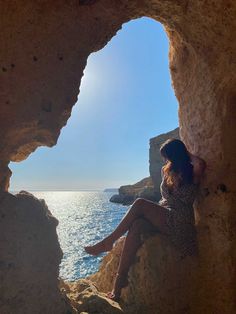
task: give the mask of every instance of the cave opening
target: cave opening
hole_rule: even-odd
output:
[[[57,145],[52,148],[39,148],[24,161],[20,163],[10,163],[13,174],[11,181],[11,191],[27,190],[33,193],[36,197],[45,199],[50,210],[59,220],[58,235],[64,255],[61,266],[61,276],[66,279],[73,280],[91,274],[97,269],[100,259],[88,258],[81,248],[88,243],[100,239],[112,229],[127,209],[126,206],[109,203],[109,198],[115,192],[109,192],[101,195],[99,191],[109,188],[117,188],[122,185],[133,184],[143,178],[149,176],[149,139],[175,129],[178,125],[177,109],[178,105],[172,88],[168,64],[168,40],[161,24],[150,18],[140,18],[124,24],[122,30],[100,51],[90,55],[84,74],[77,103],[74,107],[73,112],[66,126],[62,131]],[[99,219],[93,225],[94,212]],[[104,227],[104,220],[109,222],[110,227]],[[89,206],[95,212],[88,211]],[[78,241],[78,232],[81,236]]]
[[[67,121],[79,91],[79,83],[89,54],[102,48],[117,31],[123,23],[141,16],[148,16],[162,22],[166,27],[170,43],[170,68],[175,92],[179,102],[179,116],[181,136],[190,151],[203,158],[207,164],[206,176],[195,209],[198,215],[197,227],[199,254],[195,263],[185,264],[186,259],[176,263],[172,248],[167,252],[165,243],[150,247],[143,257],[151,257],[151,264],[144,264],[133,273],[133,283],[126,300],[136,314],[143,305],[143,313],[151,313],[156,310],[162,313],[182,313],[183,309],[191,313],[235,313],[235,175],[235,147],[235,117],[234,113],[235,77],[235,1],[110,1],[89,1],[68,1],[2,2],[2,8],[4,13],[1,22],[3,48],[1,52],[1,162],[0,166],[1,210],[1,274],[3,290],[1,312],[18,313],[53,313],[68,312],[62,303],[62,295],[58,290],[58,276],[61,251],[57,240],[55,219],[47,212],[45,204],[24,192],[15,196],[7,192],[10,174],[8,161],[22,161],[40,145],[54,146],[60,131]],[[26,183],[35,176],[37,184],[45,173],[51,176],[55,164],[47,157],[45,167],[28,167],[30,174],[22,170],[22,180],[15,186],[18,171],[27,161],[16,166],[11,164],[14,174],[11,189],[34,189]],[[91,298],[84,301],[82,293],[82,307],[81,311],[90,312]],[[50,149],[51,153],[60,146],[65,128],[56,147]],[[72,162],[71,158],[66,161],[68,174]],[[68,272],[73,273],[75,264],[67,266]],[[72,242],[73,228],[66,231]],[[41,154],[40,149],[27,160]],[[65,204],[68,213],[72,202]],[[62,243],[63,251],[69,256],[73,251],[65,251]],[[61,182],[59,169],[56,182]],[[107,227],[110,223],[109,219],[104,219]],[[82,246],[81,240],[77,238],[78,246]],[[82,266],[83,256],[77,263]],[[81,226],[80,233],[84,234],[85,230]],[[94,226],[90,224],[90,235]],[[83,168],[89,166],[87,160]],[[69,219],[69,215],[65,215],[64,219]],[[158,264],[153,264],[154,258]],[[72,247],[73,242],[67,244]]]

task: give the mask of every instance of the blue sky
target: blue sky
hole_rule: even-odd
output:
[[[168,40],[161,24],[148,18],[142,18],[124,24],[122,30],[100,51],[90,55],[82,82],[80,95],[67,124],[62,130],[57,145],[52,148],[40,147],[23,162],[10,164],[13,174],[11,181],[11,190],[61,190],[100,189],[134,183],[139,180],[149,175],[148,154],[150,138],[173,129],[178,125],[177,109],[178,105],[172,89],[168,65]]]

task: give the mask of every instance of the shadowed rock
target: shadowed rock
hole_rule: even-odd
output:
[[[189,150],[206,160],[206,175],[202,187],[205,192],[200,194],[195,205],[195,209],[199,249],[199,268],[187,266],[196,279],[196,285],[187,285],[187,295],[183,296],[181,285],[185,285],[185,275],[181,269],[181,263],[167,264],[173,266],[173,274],[182,274],[184,278],[179,284],[164,291],[163,298],[156,296],[156,304],[146,276],[139,278],[140,285],[148,290],[146,295],[153,307],[163,309],[166,303],[169,309],[168,296],[172,301],[171,308],[179,311],[182,303],[182,313],[235,313],[236,259],[235,249],[236,245],[236,174],[236,126],[235,122],[236,50],[235,38],[236,28],[236,2],[232,0],[185,1],[173,0],[130,0],[100,0],[91,5],[79,5],[79,1],[22,1],[6,1],[0,0],[1,18],[0,22],[1,32],[0,71],[1,88],[0,99],[0,164],[1,190],[8,189],[9,173],[6,167],[9,161],[20,161],[24,159],[38,147],[43,145],[52,146],[56,144],[61,129],[66,123],[77,100],[81,79],[89,54],[103,48],[122,26],[122,24],[136,18],[148,16],[163,24],[169,40],[169,63],[173,87],[179,103],[179,113],[180,135]],[[0,312],[6,314],[18,313],[22,310],[24,314],[39,313],[57,314],[65,310],[57,291],[57,277],[60,258],[54,223],[44,214],[42,220],[37,214],[42,211],[32,200],[23,204],[20,197],[14,197],[4,194],[0,205],[2,213],[1,262],[1,297]],[[160,269],[164,279],[172,268],[165,268],[162,262]],[[35,236],[35,230],[31,227],[35,227],[40,240],[27,240],[24,235]],[[165,249],[157,251],[155,245],[149,255],[151,261],[156,252],[161,252]],[[31,213],[30,220],[24,210]],[[48,230],[53,230],[53,237]],[[41,219],[36,221],[34,216]]]

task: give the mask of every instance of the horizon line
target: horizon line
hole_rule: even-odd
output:
[[[25,191],[40,192],[44,192],[48,191],[53,192],[62,191],[60,192],[65,191],[96,191],[113,190],[117,190],[120,188],[102,188],[98,189],[12,189],[14,190],[9,189],[9,192],[14,192]]]

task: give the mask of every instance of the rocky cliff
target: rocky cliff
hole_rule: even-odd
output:
[[[136,198],[141,197],[154,201],[159,201],[161,197],[160,192],[161,173],[161,169],[163,165],[163,160],[160,154],[160,148],[161,144],[165,142],[169,138],[179,138],[179,128],[176,129],[167,133],[158,135],[150,140],[149,159],[149,169],[151,177],[145,178],[138,182],[132,185],[127,185],[119,187],[119,194],[116,194],[111,197],[110,201],[116,203],[121,203],[125,205],[131,204]]]
[[[19,161],[24,159],[40,145],[55,145],[61,129],[66,123],[78,96],[80,82],[89,54],[103,48],[122,26],[122,24],[136,18],[148,16],[163,24],[169,40],[169,63],[173,87],[179,103],[179,113],[180,135],[189,150],[206,160],[207,169],[201,192],[195,204],[196,224],[198,235],[199,255],[197,259],[198,265],[186,267],[196,280],[188,289],[188,306],[179,285],[173,285],[163,297],[156,300],[155,308],[164,309],[168,292],[172,291],[174,298],[171,303],[173,309],[182,307],[184,313],[235,313],[236,259],[236,144],[235,118],[236,114],[236,63],[235,59],[236,49],[235,35],[236,31],[236,2],[232,0],[182,0],[135,0],[51,1],[6,1],[0,0],[1,28],[0,75],[1,84],[0,103],[0,190],[8,190],[10,173],[7,167],[10,160]],[[57,291],[57,279],[59,258],[58,244],[55,234],[50,238],[45,237],[52,226],[49,218],[37,219],[38,215],[30,196],[24,196],[27,207],[22,204],[21,198],[6,194],[0,203],[2,214],[1,256],[1,313],[18,313],[23,309],[25,313],[55,313],[66,312]],[[147,282],[144,269],[138,282],[145,287]],[[155,248],[149,256],[151,264],[155,265]],[[181,266],[180,262],[171,265],[177,274]],[[168,274],[163,262],[160,267],[160,273]],[[24,207],[30,212],[30,216],[21,214]],[[162,258],[168,260],[171,255],[167,252]],[[21,255],[25,246],[28,254]],[[185,286],[185,280],[176,281]],[[160,250],[166,249],[160,243]],[[33,256],[39,257],[33,260]]]
[[[110,201],[116,203],[120,203],[124,205],[128,205],[132,203],[135,199],[139,197],[143,197],[152,200],[156,200],[154,193],[153,183],[151,177],[147,177],[136,183],[132,185],[129,185],[121,186],[118,191],[120,193],[113,195],[110,199]]]

